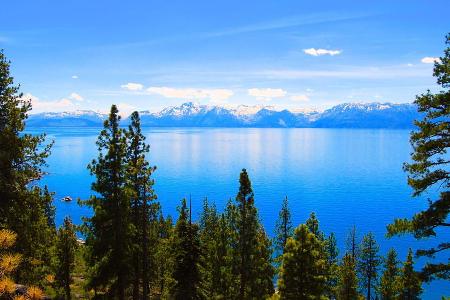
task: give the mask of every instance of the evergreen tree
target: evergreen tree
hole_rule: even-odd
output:
[[[85,218],[84,231],[86,235],[86,245],[88,249],[88,263],[91,269],[89,286],[95,289],[101,288],[106,289],[110,298],[116,297],[121,300],[126,298],[125,292],[129,284],[131,247],[131,239],[132,227],[130,223],[130,196],[126,188],[126,140],[123,131],[119,126],[120,117],[117,108],[113,105],[108,119],[104,123],[104,128],[101,132],[97,141],[99,153],[97,160],[93,160],[89,167],[91,174],[97,178],[92,185],[92,190],[97,193],[84,203],[93,208],[94,214],[91,218]]]
[[[380,285],[380,291],[381,299],[386,300],[392,300],[397,299],[398,289],[398,282],[399,272],[397,254],[394,249],[390,249],[384,262],[384,271],[381,278]]]
[[[291,213],[289,209],[288,200],[287,195],[283,201],[282,205],[276,225],[275,234],[275,243],[274,241],[276,255],[280,258],[284,252],[284,248],[288,238],[292,236],[293,232],[293,228],[291,218]]]
[[[433,75],[437,78],[437,82],[443,89],[438,93],[434,94],[429,91],[425,94],[416,97],[415,103],[418,107],[418,111],[424,114],[424,118],[416,121],[417,131],[413,132],[410,139],[413,149],[412,162],[404,164],[404,170],[409,173],[408,183],[414,190],[413,196],[420,196],[426,191],[439,189],[440,193],[437,199],[433,200],[430,199],[428,208],[415,214],[411,219],[396,219],[393,224],[388,226],[388,232],[389,236],[406,233],[412,233],[416,239],[420,239],[438,235],[436,229],[442,228],[443,235],[450,226],[448,216],[450,209],[450,171],[449,166],[450,162],[448,152],[450,144],[450,33],[446,38],[447,47],[444,51],[444,55],[435,63]],[[435,278],[450,279],[450,259],[445,263],[427,263],[422,270],[422,274],[425,280],[431,280]],[[430,249],[418,250],[416,254],[420,256],[434,257],[436,253],[450,250],[450,242],[446,241]]]
[[[175,229],[175,239],[174,243],[175,257],[175,263],[173,275],[175,282],[172,293],[174,299],[185,300],[189,300],[202,299],[202,295],[200,287],[200,283],[201,279],[199,267],[200,257],[200,250],[199,229],[197,224],[192,223],[191,218],[191,211],[187,207],[185,198],[183,199],[179,210],[180,214]]]
[[[422,298],[420,296],[422,293],[421,281],[418,273],[414,271],[413,254],[411,249],[409,249],[407,259],[402,269],[400,280],[399,279],[400,285],[400,294],[399,299],[406,300],[417,300]]]
[[[319,222],[314,212],[312,212],[306,222],[307,223],[305,223],[308,228],[319,240],[324,241],[324,235],[322,231],[320,231],[319,226]]]
[[[354,225],[349,232],[347,239],[346,246],[347,254],[348,252],[351,256],[356,266],[359,253],[359,241],[357,233],[356,226]]]
[[[155,250],[152,254],[152,258],[153,274],[151,282],[151,286],[153,286],[152,298],[161,299],[169,299],[174,285],[173,272],[175,264],[175,254],[174,245],[176,240],[173,223],[171,218],[169,215],[165,220],[160,211],[158,222],[152,222],[152,232],[157,232],[157,235],[155,239]]]
[[[323,252],[324,248],[323,242],[318,239],[308,228],[306,225],[300,225],[294,232],[294,236],[288,239],[283,256],[281,268],[279,276],[278,286],[281,299],[294,299],[298,300],[309,299],[320,299],[325,296],[326,282],[326,278],[325,274],[326,266],[325,256]]]
[[[16,279],[22,283],[40,284],[50,267],[50,255],[49,251],[54,241],[56,229],[51,227],[54,216],[51,195],[46,189],[41,189],[34,183],[42,177],[46,159],[50,153],[51,144],[45,145],[45,135],[39,135],[35,136],[23,133],[25,129],[25,121],[31,108],[31,101],[23,98],[23,94],[19,92],[19,86],[14,86],[13,79],[10,74],[10,63],[6,58],[2,50],[0,53],[0,227],[9,228],[17,234],[17,240],[14,246],[14,250],[22,255],[22,263],[16,274]]]
[[[379,248],[372,233],[368,233],[368,234],[364,236],[360,249],[360,253],[358,267],[360,276],[360,280],[362,285],[362,289],[366,291],[368,300],[372,299],[371,297],[372,291],[376,285],[378,274],[378,269],[381,262],[378,254]]]
[[[261,269],[261,265],[267,266],[265,258],[260,256],[258,252],[259,247],[267,247],[268,243],[257,245],[266,239],[260,238],[258,241],[258,235],[260,234],[261,226],[258,219],[257,210],[254,203],[254,195],[249,177],[246,170],[244,168],[240,175],[240,187],[236,199],[237,204],[236,211],[235,225],[237,240],[236,256],[239,260],[238,265],[236,269],[239,277],[239,300],[252,299],[264,293],[269,295],[274,288],[268,288],[265,280],[257,280],[258,276],[262,276],[259,272]],[[265,273],[263,276],[268,276]]]
[[[156,221],[156,215],[159,209],[159,204],[154,202],[156,196],[153,190],[154,181],[151,177],[156,168],[148,164],[147,157],[150,147],[145,142],[145,138],[141,131],[140,118],[138,112],[133,112],[130,117],[131,123],[126,133],[127,141],[127,153],[126,157],[127,163],[127,181],[129,189],[131,192],[131,221],[134,227],[134,232],[132,241],[133,245],[133,252],[132,256],[133,262],[133,299],[140,299],[140,282],[142,282],[142,299],[148,299],[149,295],[149,282],[150,264],[149,259],[150,255],[149,250],[150,223]]]
[[[58,287],[63,289],[65,297],[65,299],[71,299],[71,290],[70,285],[73,281],[72,275],[75,265],[75,255],[76,249],[78,245],[76,236],[75,231],[75,227],[69,217],[66,217],[62,227],[58,229],[57,235],[56,250],[56,260],[57,258],[56,267],[55,282]]]
[[[1,229],[0,232],[0,297],[5,299],[12,298],[16,291],[16,285],[13,280],[12,276],[20,264],[21,260],[21,254],[12,254],[7,251],[13,247],[17,239],[17,235],[13,232],[9,230],[5,229]]]
[[[353,257],[352,253],[346,253],[342,259],[342,263],[339,269],[339,277],[338,288],[337,299],[344,300],[352,300],[359,299],[357,275],[355,261]]]
[[[326,256],[327,284],[326,282],[327,290],[327,295],[329,299],[335,299],[339,276],[338,257],[339,253],[337,245],[337,241],[334,233],[331,233],[325,241],[325,252]]]

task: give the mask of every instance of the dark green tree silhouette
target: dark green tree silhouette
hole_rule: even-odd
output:
[[[326,265],[323,242],[317,238],[317,236],[310,231],[306,225],[300,225],[294,232],[294,236],[288,239],[283,256],[281,268],[279,276],[278,286],[281,299],[295,299],[299,300],[308,299],[320,299],[325,296],[326,284]]]
[[[88,249],[88,263],[90,267],[90,274],[89,287],[107,289],[108,297],[116,297],[121,300],[126,298],[125,292],[129,285],[131,265],[130,259],[132,255],[132,226],[130,220],[130,199],[131,193],[127,192],[126,138],[124,132],[119,126],[120,117],[117,108],[113,105],[108,119],[104,123],[104,128],[98,137],[97,144],[99,153],[97,158],[87,167],[96,178],[92,186],[92,190],[97,193],[84,203],[92,208],[94,212],[92,217],[84,219],[84,232],[86,236],[86,245]]]
[[[275,248],[275,252],[279,261],[284,252],[284,248],[288,238],[292,236],[293,232],[293,228],[291,218],[291,213],[289,208],[288,199],[287,195],[283,200],[281,209],[279,213],[279,216],[276,223],[274,244]]]
[[[145,137],[142,133],[140,119],[138,112],[133,112],[130,117],[131,123],[126,133],[127,143],[127,152],[126,156],[127,164],[127,183],[131,196],[131,221],[134,227],[134,233],[132,238],[133,248],[132,258],[133,262],[133,299],[140,299],[140,284],[142,284],[142,299],[149,299],[149,288],[150,280],[149,276],[151,272],[150,267],[150,238],[151,222],[156,222],[159,209],[159,204],[154,201],[157,197],[153,189],[154,181],[151,177],[156,167],[150,166],[147,157],[150,149],[149,145],[145,143]]]
[[[64,220],[63,226],[59,228],[57,233],[56,252],[56,265],[55,280],[56,286],[64,290],[64,299],[71,299],[71,290],[70,286],[73,281],[72,274],[74,270],[75,264],[75,255],[78,245],[77,239],[75,231],[75,227],[71,221],[70,217],[66,217]]]
[[[400,270],[398,266],[399,263],[395,249],[390,249],[384,261],[384,270],[380,282],[380,295],[383,300],[392,300],[397,299],[399,290],[398,287]]]
[[[19,92],[19,86],[15,86],[13,78],[10,74],[10,63],[6,58],[2,50],[0,53],[0,227],[10,229],[17,233],[17,240],[14,246],[14,251],[22,254],[22,260],[21,267],[17,269],[16,276],[17,281],[23,283],[39,284],[49,270],[51,262],[49,250],[54,242],[56,231],[54,224],[54,208],[52,204],[52,195],[46,188],[42,189],[36,183],[44,174],[43,169],[46,159],[50,153],[51,144],[45,144],[45,135],[33,135],[24,133],[26,120],[31,107],[31,99],[25,99],[23,94]]]
[[[422,293],[421,281],[418,272],[414,271],[413,254],[411,249],[409,249],[407,259],[402,269],[399,282],[400,290],[400,294],[399,299],[410,300],[417,300],[422,298],[420,296]]]
[[[379,252],[379,247],[376,242],[375,238],[373,234],[369,232],[369,233],[364,236],[360,248],[360,252],[358,264],[358,269],[360,276],[360,280],[362,289],[366,291],[367,299],[371,299],[372,292],[375,288],[378,276],[378,272],[379,266],[381,262],[378,252]]]
[[[411,134],[410,140],[413,148],[412,163],[405,163],[404,170],[409,174],[408,183],[414,190],[413,196],[420,196],[426,191],[438,189],[440,192],[438,198],[433,200],[429,199],[428,208],[417,213],[410,219],[396,219],[393,224],[388,226],[388,236],[409,233],[418,239],[426,238],[437,234],[436,229],[442,228],[442,232],[446,232],[450,226],[448,215],[450,211],[450,162],[448,152],[450,144],[450,33],[446,38],[447,47],[444,51],[444,55],[435,63],[433,75],[437,78],[437,83],[443,88],[440,92],[435,94],[428,92],[416,97],[415,103],[418,107],[418,111],[424,114],[424,118],[415,122],[418,129]],[[450,263],[436,263],[429,261],[422,270],[422,277],[427,281],[437,278],[450,280]],[[430,249],[417,250],[416,255],[434,258],[436,253],[450,250],[450,242],[446,241]]]
[[[174,299],[185,300],[191,300],[202,299],[202,294],[200,288],[201,278],[199,267],[200,259],[200,251],[199,228],[197,224],[192,223],[190,209],[187,208],[186,199],[183,199],[179,211],[180,214],[175,229],[174,243],[175,259],[175,264],[173,272],[173,278],[175,282],[172,292]]]
[[[352,300],[359,299],[360,296],[358,292],[358,281],[356,268],[355,261],[353,257],[352,253],[346,253],[343,258],[340,266],[339,267],[339,277],[338,284],[337,299],[342,300]]]

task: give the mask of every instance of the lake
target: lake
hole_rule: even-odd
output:
[[[356,225],[360,237],[370,231],[374,232],[383,254],[391,247],[396,247],[400,258],[404,261],[408,248],[434,244],[440,240],[416,241],[409,236],[385,239],[386,225],[397,217],[408,217],[426,206],[426,195],[420,199],[412,199],[406,176],[402,169],[402,164],[410,159],[409,130],[313,129],[263,129],[145,128],[144,132],[151,147],[149,159],[158,168],[154,175],[156,183],[154,187],[165,214],[177,217],[176,208],[183,197],[192,197],[193,216],[198,216],[204,197],[215,202],[219,210],[223,209],[227,200],[235,197],[238,190],[239,174],[242,168],[246,168],[252,181],[256,202],[261,220],[269,234],[273,234],[274,227],[283,197],[288,196],[294,225],[304,222],[312,211],[316,212],[322,230],[326,233],[335,232],[342,255],[345,248],[346,235],[352,226]],[[75,200],[67,204],[59,200],[65,196],[86,199],[91,194],[90,187],[92,180],[86,167],[91,160],[97,156],[96,139],[100,128],[35,128],[27,131],[33,133],[46,132],[49,139],[55,139],[55,144],[48,160],[48,175],[41,181],[56,193],[57,223],[60,224],[66,215],[70,215],[77,224],[80,218],[91,213],[88,208],[78,206]],[[439,299],[442,294],[450,295],[449,283],[436,282],[425,286],[424,299]]]

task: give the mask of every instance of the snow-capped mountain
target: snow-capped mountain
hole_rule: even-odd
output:
[[[101,126],[106,118],[107,120],[107,115],[98,112],[87,110],[78,110],[70,112],[47,112],[35,114],[31,114],[27,120],[27,125],[31,127],[62,126]]]
[[[414,119],[421,117],[414,104],[370,103],[346,103],[335,106],[322,112],[307,110],[290,111],[286,110],[277,110],[271,106],[251,106],[241,105],[237,107],[228,107],[201,105],[192,102],[188,102],[178,106],[168,107],[156,113],[145,111],[140,112],[142,126],[165,127],[283,127],[356,128],[412,128]],[[101,126],[107,115],[91,111],[76,111],[74,112],[52,113],[43,113],[31,115],[27,121],[28,126]],[[121,124],[129,124],[129,119],[125,118]]]

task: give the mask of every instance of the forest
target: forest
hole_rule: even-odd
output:
[[[192,218],[191,199],[180,199],[177,219],[165,215],[154,188],[153,174],[157,171],[151,160],[150,144],[142,134],[139,113],[133,112],[130,126],[121,126],[118,108],[113,104],[96,142],[98,154],[87,167],[95,179],[92,185],[92,196],[88,199],[80,199],[79,204],[91,208],[93,215],[84,218],[82,224],[76,226],[68,216],[61,226],[56,227],[53,193],[38,182],[45,175],[46,159],[50,154],[53,143],[43,135],[24,134],[28,114],[32,108],[31,101],[24,98],[10,73],[10,63],[2,50],[0,54],[0,299],[9,299],[278,299],[421,299],[423,283],[436,279],[450,280],[450,264],[431,261],[435,254],[450,250],[450,242],[444,242],[432,248],[409,251],[407,257],[399,257],[393,248],[383,257],[372,232],[361,233],[355,227],[349,232],[345,249],[338,249],[334,233],[326,235],[321,229],[314,211],[303,224],[292,224],[288,198],[271,200],[281,204],[274,234],[261,224],[249,172],[244,168],[239,175],[239,188],[234,199],[230,199],[224,209],[219,209],[206,198],[199,218]],[[450,145],[450,36],[447,36],[445,53],[435,65],[433,73],[443,90],[437,93],[425,92],[414,100],[424,118],[415,122],[416,128],[411,134],[412,162],[403,165],[415,197],[440,184],[441,191],[437,199],[429,200],[428,208],[407,219],[398,219],[387,225],[386,236],[410,234],[419,239],[437,235],[437,229],[449,228],[448,217],[450,206],[450,175],[447,151]],[[418,257],[431,258],[421,269],[414,265]]]

